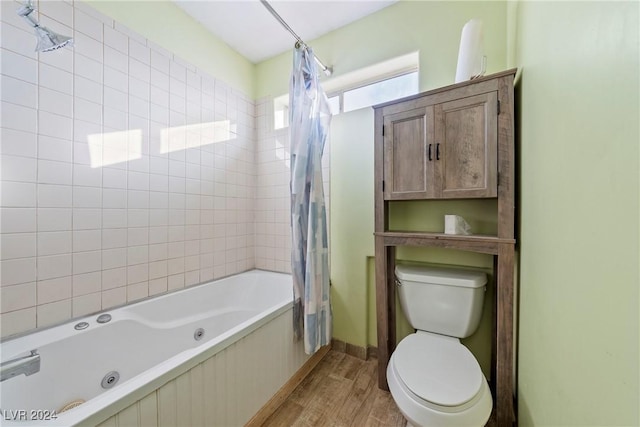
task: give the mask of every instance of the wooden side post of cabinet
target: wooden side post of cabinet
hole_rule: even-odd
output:
[[[515,153],[515,142],[514,131],[515,127],[514,116],[514,96],[513,87],[514,75],[510,74],[499,78],[498,100],[500,104],[500,112],[498,116],[498,174],[499,178],[498,187],[498,237],[512,239],[515,235]]]
[[[501,243],[498,249],[497,264],[496,295],[497,293],[496,324],[497,332],[496,341],[495,392],[496,408],[497,412],[496,419],[498,426],[511,426],[515,420],[513,383],[514,367],[514,355],[513,351],[514,339],[513,330],[514,322],[513,318],[514,296],[513,288],[514,276],[514,245],[506,243]]]
[[[395,348],[396,337],[395,330],[395,318],[396,316],[395,309],[394,274],[395,266],[395,247],[384,245],[384,237],[376,236],[376,250],[375,257],[384,261],[376,263],[376,268],[375,272],[376,280],[376,301],[377,323],[378,365],[378,387],[384,390],[388,390],[386,374],[386,370],[389,359]]]

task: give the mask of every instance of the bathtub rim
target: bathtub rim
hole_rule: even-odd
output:
[[[102,314],[106,314],[110,311],[131,307],[141,303],[156,299],[160,299],[171,295],[210,284],[214,282],[231,278],[244,274],[255,272],[273,273],[287,276],[291,276],[291,273],[285,273],[273,270],[269,270],[260,268],[254,268],[248,270],[216,278],[208,281],[195,284],[176,289],[170,290],[166,292],[145,297],[134,301],[116,305],[108,308],[74,317],[41,327],[38,327],[14,334],[9,335],[4,337],[0,337],[0,345],[5,344],[6,342],[26,337],[26,336],[44,331],[68,324],[74,324],[82,321],[95,320],[94,318]]]
[[[269,307],[213,339],[204,343],[209,345],[187,349],[153,366],[125,382],[118,387],[101,394],[87,401],[67,414],[59,415],[57,419],[48,421],[46,425],[52,427],[86,425],[96,425],[116,414],[165,384],[217,354],[261,327],[288,312],[293,310],[293,293],[291,300],[280,302]],[[221,280],[248,273],[263,272],[291,277],[291,274],[258,269],[253,269],[222,278],[177,290],[177,292],[190,290],[198,286],[211,284]],[[37,427],[43,425],[41,421],[14,421],[1,419],[3,427]],[[130,307],[140,303],[161,297],[167,297],[176,292],[170,292],[141,300],[120,307]],[[32,330],[31,334],[44,331],[44,328],[40,330]],[[108,393],[119,389],[121,393]],[[74,322],[65,321],[59,326]],[[107,323],[99,327],[109,327]],[[134,383],[130,381],[138,378]],[[76,331],[82,333],[86,331]]]

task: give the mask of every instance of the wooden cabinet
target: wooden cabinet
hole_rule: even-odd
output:
[[[413,99],[404,102],[408,110],[383,115],[384,153],[384,166],[383,191],[385,200],[398,200],[452,198],[492,198],[497,196],[497,121],[498,111],[497,90],[443,102],[442,94],[427,96],[417,101]],[[417,104],[427,104],[419,108],[412,108]]]
[[[516,421],[513,346],[514,339],[513,316],[515,235],[514,231],[515,169],[514,140],[514,96],[513,85],[516,69],[426,92],[418,95],[375,106],[375,228],[376,304],[378,347],[378,378],[380,387],[387,390],[386,373],[387,363],[396,343],[395,322],[395,291],[394,287],[395,251],[396,246],[425,246],[476,252],[493,255],[495,296],[493,318],[492,359],[491,384],[494,408],[489,424],[509,427]],[[395,200],[462,199],[491,198],[498,199],[497,234],[489,236],[481,235],[462,236],[412,231],[389,231],[389,203]]]

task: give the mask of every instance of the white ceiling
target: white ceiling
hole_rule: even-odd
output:
[[[287,31],[280,24],[258,0],[173,0],[177,5],[234,49],[253,63],[257,63],[293,48],[296,39]],[[309,41],[395,3],[398,0],[344,0],[340,1],[314,0],[270,0],[269,4],[305,42]],[[321,51],[317,54],[322,57]]]

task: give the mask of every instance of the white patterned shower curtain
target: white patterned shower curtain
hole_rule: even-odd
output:
[[[331,114],[327,98],[319,83],[317,70],[312,50],[307,47],[295,48],[290,88],[291,198],[292,251],[292,271],[294,291],[294,330],[297,339],[304,337],[305,353],[314,354],[320,347],[330,343],[331,337],[331,314],[329,280],[327,221],[323,184],[321,159],[330,124]]]

